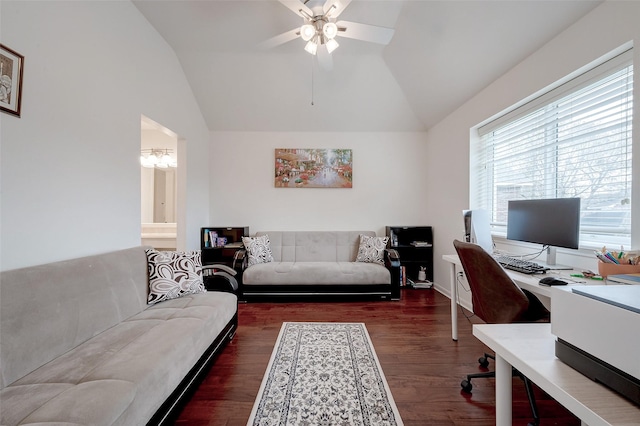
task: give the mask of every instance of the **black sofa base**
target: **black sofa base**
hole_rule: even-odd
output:
[[[393,287],[389,284],[353,285],[241,285],[239,297],[241,301],[255,301],[281,299],[301,299],[312,298],[317,299],[354,298],[359,298],[389,300],[400,300],[400,290],[399,286]]]

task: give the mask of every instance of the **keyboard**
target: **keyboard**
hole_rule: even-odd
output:
[[[525,274],[542,274],[546,273],[546,268],[534,262],[524,260],[504,255],[498,255],[494,257],[498,263],[502,265],[504,268]]]

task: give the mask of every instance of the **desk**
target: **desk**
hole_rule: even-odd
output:
[[[518,286],[529,291],[538,297],[545,307],[550,310],[551,302],[551,288],[547,286],[542,286],[538,284],[539,279],[548,275],[528,275],[509,270],[506,270],[507,274],[511,277]],[[462,265],[457,255],[443,255],[442,257],[446,262],[450,263],[450,283],[452,339],[457,341],[458,337],[457,306],[458,293],[457,288],[456,265],[462,268]],[[567,279],[573,271],[562,271],[562,276]],[[594,284],[603,284],[602,280],[591,283]],[[584,282],[580,282],[579,285],[584,285]]]
[[[512,366],[517,369],[580,419],[582,423],[590,426],[609,425],[640,425],[640,408],[610,389],[591,380],[556,358],[554,346],[555,338],[551,333],[551,324],[489,324],[473,325],[473,335],[496,352],[496,426],[512,425]]]

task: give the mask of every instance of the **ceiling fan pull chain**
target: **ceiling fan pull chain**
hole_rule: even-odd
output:
[[[315,57],[311,56],[311,106],[314,106],[314,58]]]

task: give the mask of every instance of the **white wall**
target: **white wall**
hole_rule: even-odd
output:
[[[255,132],[212,132],[211,137],[210,163],[213,171],[211,175],[211,226],[250,226],[250,232],[276,230],[372,230],[384,236],[386,226],[431,225],[426,211],[429,200],[424,190],[428,160],[426,156],[425,133],[370,133],[348,132],[341,133]],[[353,189],[318,188],[274,188],[275,148],[341,148],[353,150]]]
[[[186,155],[180,159],[186,166],[186,216],[183,222],[187,237],[185,245],[189,248],[198,248],[198,230],[209,218],[209,190],[207,157],[209,134],[175,54],[129,1],[68,2],[64,1],[3,1],[0,5],[1,42],[25,56],[22,114],[21,119],[0,113],[1,161],[1,270],[10,269],[140,245],[140,122],[142,114],[171,129],[186,141]]]
[[[461,217],[461,210],[469,207],[469,144],[471,128],[568,75],[624,44],[632,41],[636,47],[634,57],[635,72],[634,109],[640,112],[640,24],[640,2],[607,2],[597,8],[517,66],[460,107],[428,132],[428,146],[429,168],[425,186],[430,199],[426,216],[435,229],[435,281],[438,288],[449,294],[449,266],[441,259],[442,255],[453,253],[452,239],[463,237],[463,223]],[[586,259],[561,257],[559,250],[559,263],[569,262],[596,269],[595,258]],[[634,150],[640,149],[640,132],[636,131],[634,135]],[[635,113],[634,128],[640,129],[640,114]],[[635,175],[640,173],[640,164],[637,157],[634,164]],[[461,294],[462,302],[469,305],[470,299],[468,294]],[[634,186],[634,200],[639,200],[639,187]],[[437,176],[446,181],[446,190],[439,184]],[[639,229],[634,228],[634,239],[638,242]],[[634,209],[635,219],[637,224],[638,209]]]

